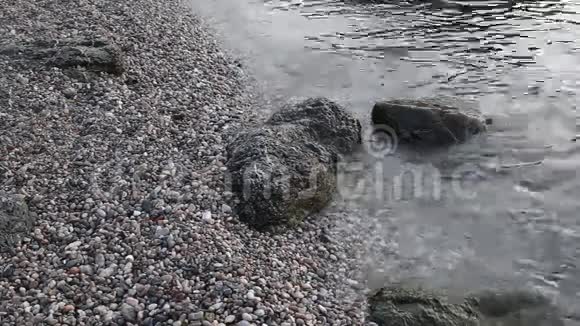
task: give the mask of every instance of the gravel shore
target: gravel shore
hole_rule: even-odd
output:
[[[11,44],[55,44],[72,39],[107,39],[124,52],[125,71],[121,74],[96,73],[81,69],[62,69],[0,51],[0,192],[30,197],[29,210],[37,216],[34,224],[11,249],[0,251],[0,325],[362,325],[362,311],[355,292],[357,281],[348,279],[354,258],[350,253],[354,243],[341,241],[330,227],[331,215],[304,224],[302,228],[279,234],[257,232],[240,223],[232,212],[233,200],[225,185],[225,145],[228,133],[259,119],[254,98],[239,64],[223,53],[207,28],[178,1],[133,0],[104,1],[86,0],[61,1],[53,0],[23,1],[3,0],[0,5],[0,46]]]

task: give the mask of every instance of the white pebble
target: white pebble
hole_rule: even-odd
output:
[[[242,319],[246,321],[251,321],[253,320],[252,316],[248,313],[243,313],[242,315]]]
[[[204,211],[202,214],[202,220],[207,223],[212,223],[215,221],[212,219],[212,215],[210,211]]]
[[[233,323],[235,321],[236,317],[233,315],[228,315],[225,319],[224,321],[226,324]]]

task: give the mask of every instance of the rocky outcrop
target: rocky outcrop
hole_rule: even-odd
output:
[[[410,100],[404,99],[383,101],[375,104],[371,114],[372,123],[378,128],[386,126],[393,130],[399,143],[432,147],[450,145],[464,142],[474,135],[478,134],[486,130],[486,122],[479,112],[468,104],[451,98],[442,98],[438,99],[430,99]]]
[[[530,292],[519,291],[507,292],[498,292],[488,291],[481,293],[467,296],[462,302],[450,303],[443,294],[421,289],[409,289],[402,287],[391,287],[379,290],[369,298],[369,320],[381,326],[453,326],[498,325],[523,326],[564,325],[558,310],[543,296]]]
[[[280,225],[295,225],[307,216],[324,208],[331,199],[336,188],[336,164],[340,155],[349,154],[360,142],[361,123],[340,106],[326,99],[314,98],[298,103],[286,105],[272,116],[263,126],[240,133],[227,147],[228,157],[227,166],[231,174],[231,185],[240,202],[236,210],[241,219],[256,227],[264,227]]]
[[[103,72],[118,75],[122,74],[125,70],[124,55],[120,48],[111,42],[103,39],[93,40],[83,40],[68,39],[56,41],[40,41],[30,44],[0,44],[0,54],[10,56],[19,59],[36,61],[41,62],[49,66],[59,67],[64,69],[81,67],[93,72]]]
[[[34,218],[28,210],[28,206],[23,197],[19,196],[4,194],[0,192],[0,252],[12,252],[19,241],[20,236],[29,232],[34,222]]]

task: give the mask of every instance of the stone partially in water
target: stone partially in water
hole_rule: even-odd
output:
[[[519,326],[564,326],[561,314],[557,308],[546,298],[536,293],[523,291],[511,291],[505,292],[487,291],[468,296],[462,303],[449,303],[445,295],[422,289],[399,287],[387,287],[378,291],[369,298],[369,320],[381,326],[421,326],[425,325],[440,326],[500,325]]]
[[[28,233],[32,227],[34,220],[23,197],[16,195],[8,195],[0,193],[0,252],[12,252],[19,241],[21,235]]]
[[[486,291],[470,297],[466,301],[470,303],[477,308],[481,315],[482,325],[538,326],[564,326],[561,315],[557,308],[553,306],[547,298],[537,293],[522,291],[500,292],[490,291]]]
[[[417,100],[405,99],[383,101],[375,104],[371,112],[372,123],[379,128],[383,126],[388,126],[395,132],[399,142],[414,145],[428,146],[429,147],[450,145],[464,142],[473,136],[486,130],[486,122],[479,112],[468,104],[454,99],[440,98],[442,99],[421,99]]]
[[[370,321],[374,322],[381,326],[465,326],[478,325],[478,313],[468,304],[456,304],[448,303],[443,296],[435,293],[420,289],[410,289],[402,287],[388,287],[380,290],[369,298],[369,315]]]
[[[279,225],[295,225],[307,216],[324,208],[331,199],[336,188],[336,164],[340,155],[351,153],[361,140],[361,127],[359,121],[353,117],[342,107],[326,99],[314,98],[295,104],[287,105],[273,115],[263,126],[240,133],[227,147],[228,157],[227,167],[231,173],[232,189],[240,201],[236,211],[242,220],[256,227],[265,227]]]

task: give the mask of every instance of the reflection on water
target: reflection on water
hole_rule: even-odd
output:
[[[580,288],[580,178],[577,174],[580,157],[578,143],[571,141],[580,129],[576,110],[580,80],[580,3],[571,0],[523,1],[498,0],[480,1],[443,0],[424,1],[248,0],[232,1],[194,1],[193,6],[216,25],[229,46],[244,56],[247,67],[263,84],[264,92],[272,97],[305,96],[327,96],[345,104],[366,121],[374,100],[394,96],[437,96],[443,94],[473,99],[484,113],[495,120],[488,135],[443,152],[426,154],[396,152],[394,156],[378,160],[369,156],[363,173],[370,181],[349,204],[367,212],[351,225],[342,226],[351,232],[364,229],[370,235],[362,265],[369,265],[369,275],[388,275],[389,279],[414,276],[441,286],[485,287],[504,282],[535,287],[557,294],[576,304]],[[405,182],[397,178],[409,165],[414,164],[410,170],[434,169],[439,173],[443,194],[436,199],[414,195],[394,197],[377,196],[378,189],[393,188],[393,179],[402,181],[394,187],[402,188]],[[458,180],[473,196],[463,197],[453,190],[453,180]]]

